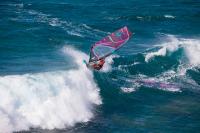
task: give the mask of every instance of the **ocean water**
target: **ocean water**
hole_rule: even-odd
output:
[[[0,133],[22,132],[31,133],[198,133],[200,129],[200,10],[200,0],[153,0],[149,1],[145,0],[101,0],[75,0],[71,1],[67,0],[4,0],[0,1]],[[86,68],[82,61],[89,58],[89,50],[91,45],[105,36],[126,25],[134,34],[127,44],[113,55],[107,58],[104,68],[100,71],[92,71]],[[172,84],[176,87],[163,87],[158,84]],[[144,81],[149,81],[156,82],[156,85],[148,84]]]

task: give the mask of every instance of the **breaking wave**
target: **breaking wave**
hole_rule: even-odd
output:
[[[189,75],[188,71],[193,71],[198,73],[200,64],[200,57],[199,59],[200,51],[200,39],[192,39],[180,38],[172,35],[168,35],[164,40],[164,44],[163,42],[151,49],[146,51],[145,53],[135,55],[132,60],[123,61],[125,63],[120,63],[122,61],[118,60],[119,64],[116,64],[118,69],[123,76],[122,82],[123,86],[121,88],[122,91],[128,93],[132,92],[143,86],[160,89],[165,91],[176,92],[181,92],[185,88],[190,88],[194,89],[199,88],[198,80],[194,79]],[[158,87],[164,84],[168,87]],[[148,72],[143,70],[148,69]],[[147,82],[152,82],[150,83]]]
[[[178,84],[187,84],[191,87],[188,88],[194,88],[191,86],[198,86],[198,85],[194,80],[187,76],[187,74],[186,74],[188,70],[195,70],[199,68],[200,62],[200,57],[199,59],[200,51],[200,40],[198,39],[190,39],[180,38],[170,35],[169,35],[167,39],[168,41],[160,45],[156,45],[156,47],[160,47],[159,49],[153,52],[148,52],[145,56],[145,60],[147,63],[152,60],[157,56],[170,56],[174,53],[180,50],[182,50],[181,58],[178,60],[179,64],[176,69],[170,69],[154,77],[157,80],[166,81],[177,80],[177,78],[180,83]],[[182,89],[185,86],[180,85]]]
[[[188,63],[192,65],[196,66],[200,64],[200,57],[199,59],[200,51],[200,40],[196,39],[189,39],[179,38],[169,35],[171,36],[168,36],[169,41],[160,45],[156,45],[161,47],[158,51],[152,52],[147,53],[145,57],[145,61],[147,62],[156,56],[166,56],[173,52],[177,51],[179,49],[183,49],[186,57],[187,57]]]
[[[100,71],[101,72],[111,72],[112,70],[112,64],[114,63],[113,59],[116,58],[120,57],[118,56],[120,55],[112,55],[110,56],[105,59],[105,63],[103,67]]]
[[[4,133],[9,133],[15,131],[27,130],[31,127],[35,127],[45,129],[64,128],[75,124],[81,122],[86,122],[90,120],[93,116],[93,111],[94,105],[98,105],[101,104],[101,99],[99,95],[99,89],[94,81],[92,72],[86,68],[86,67],[82,62],[83,59],[88,59],[87,55],[81,52],[65,46],[62,50],[65,55],[69,55],[75,62],[77,68],[63,71],[48,72],[32,74],[2,76],[0,76],[0,96],[1,100],[0,105],[0,131],[4,131]]]

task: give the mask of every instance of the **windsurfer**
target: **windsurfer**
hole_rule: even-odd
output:
[[[96,70],[100,70],[103,66],[105,62],[105,59],[101,58],[103,59],[101,59],[97,61],[92,62],[92,61],[87,64],[87,66]]]
[[[111,55],[112,54],[122,46],[130,39],[131,33],[126,26],[118,30],[107,36],[101,40],[92,45],[90,51],[90,55],[89,62],[84,61],[88,68],[91,68],[96,70],[100,70],[103,66],[105,62],[105,58]]]

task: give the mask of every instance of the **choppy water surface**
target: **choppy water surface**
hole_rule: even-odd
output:
[[[144,0],[92,1],[87,0],[83,1],[78,0],[70,1],[53,0],[41,1],[20,0],[16,1],[9,0],[0,2],[0,119],[0,131],[9,133],[12,132],[23,131],[41,133],[61,133],[68,132],[72,133],[105,132],[139,132],[186,133],[197,133],[200,126],[200,41],[200,2],[197,0],[174,0],[164,1],[158,0],[148,1]],[[83,63],[83,59],[88,59],[89,50],[91,45],[105,36],[126,25],[134,33],[133,37],[126,45],[113,55],[106,59],[106,63],[103,69],[99,72],[93,72],[87,69]]]

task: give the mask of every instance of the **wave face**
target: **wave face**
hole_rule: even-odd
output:
[[[147,55],[145,57],[145,61],[149,62],[148,61],[156,56],[166,56],[172,53],[178,51],[176,50],[183,49],[184,51],[184,53],[187,58],[189,62],[188,63],[192,65],[197,66],[200,64],[200,58],[198,58],[198,56],[200,53],[200,40],[196,39],[190,39],[178,38],[174,36],[170,35],[169,35],[167,39],[168,41],[160,45],[161,47],[158,51],[154,52],[147,53]]]
[[[46,129],[62,128],[72,126],[76,123],[81,122],[86,122],[90,120],[93,116],[93,106],[101,104],[101,99],[99,95],[99,89],[94,81],[92,72],[86,68],[82,61],[84,59],[88,59],[87,55],[83,53],[72,48],[64,47],[62,51],[66,54],[71,56],[71,57],[75,62],[78,68],[65,71],[46,72],[42,73],[30,74],[19,75],[3,76],[0,77],[0,95],[1,99],[0,106],[0,130],[8,133],[14,131],[27,130],[31,127],[35,127],[39,128]]]

